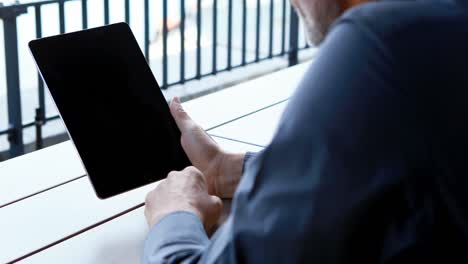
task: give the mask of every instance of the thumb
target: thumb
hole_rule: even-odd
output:
[[[187,130],[194,126],[195,123],[185,111],[183,108],[181,103],[179,97],[175,97],[171,100],[170,107],[170,111],[180,131],[182,132]]]

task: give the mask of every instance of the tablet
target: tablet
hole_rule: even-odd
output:
[[[125,22],[112,25],[30,41],[29,46],[37,66],[65,125],[68,133],[76,148],[96,193],[99,198],[104,199],[165,178],[171,170],[181,170],[191,164],[180,144],[180,133],[171,115],[166,101],[129,27]]]

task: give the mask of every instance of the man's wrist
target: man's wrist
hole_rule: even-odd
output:
[[[232,198],[233,195],[241,178],[242,174],[245,153],[223,153],[223,157],[221,161],[220,178],[218,182],[218,196],[225,198]]]
[[[192,207],[186,206],[171,210],[166,210],[168,211],[158,213],[152,216],[150,222],[149,220],[149,225],[150,227],[154,226],[159,223],[162,219],[169,215],[180,212],[184,212],[193,214],[196,216],[203,222],[202,216],[200,212],[196,209]]]

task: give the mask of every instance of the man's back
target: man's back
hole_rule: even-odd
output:
[[[379,211],[382,215],[379,226],[372,230],[375,223],[361,222],[362,233],[355,229],[357,242],[362,240],[362,234],[370,234],[367,249],[383,250],[377,253],[382,261],[386,255],[396,257],[393,262],[400,263],[404,260],[422,260],[433,261],[453,258],[465,254],[462,262],[468,261],[466,251],[468,244],[468,197],[465,190],[468,186],[468,159],[466,153],[468,143],[468,10],[452,1],[385,1],[365,5],[350,11],[338,23],[354,23],[375,45],[377,60],[367,68],[369,79],[377,79],[376,83],[360,83],[370,89],[383,89],[377,93],[386,94],[385,109],[378,109],[380,121],[368,120],[370,126],[381,126],[381,133],[367,133],[370,137],[379,137],[380,142],[375,141],[376,152],[370,155],[394,164],[393,168],[400,171],[389,177],[388,181],[395,180],[387,196],[368,211],[370,215]]]
[[[273,141],[264,151],[247,162],[247,167],[236,193],[229,219],[209,243],[203,231],[196,231],[197,217],[174,215],[157,225],[146,248],[148,258],[176,262],[182,259],[192,262],[289,263],[374,263],[435,262],[468,263],[468,195],[463,194],[468,185],[468,159],[465,151],[468,147],[468,77],[468,9],[452,1],[408,1],[380,1],[358,7],[343,15],[335,24],[324,43],[318,57],[308,71],[288,105]],[[180,223],[193,228],[185,230],[179,227]]]

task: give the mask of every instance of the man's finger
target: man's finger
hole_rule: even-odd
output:
[[[183,108],[179,98],[178,97],[174,97],[171,101],[170,105],[170,109],[171,113],[179,128],[179,130],[184,131],[193,127],[195,124],[188,114],[187,114]]]
[[[215,205],[217,210],[221,211],[223,207],[223,203],[221,199],[219,197],[214,195],[210,195],[211,202]]]
[[[185,170],[182,171],[188,172],[186,173],[193,174],[202,175],[202,173],[199,169],[194,166],[189,166],[183,169]]]

